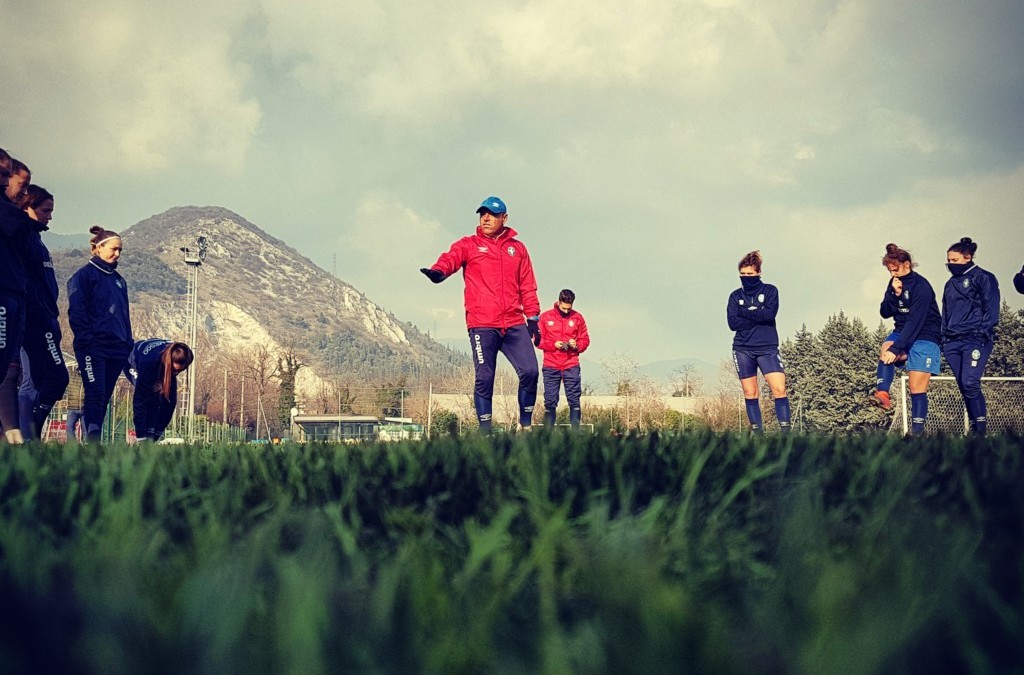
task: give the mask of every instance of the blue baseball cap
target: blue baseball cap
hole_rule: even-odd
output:
[[[476,212],[480,213],[483,211],[487,211],[495,215],[501,215],[506,214],[507,210],[505,203],[499,198],[495,196],[490,196],[482,202]]]

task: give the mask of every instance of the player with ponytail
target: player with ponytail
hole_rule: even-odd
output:
[[[947,252],[947,267],[952,275],[945,285],[942,301],[942,351],[955,377],[967,410],[971,431],[978,435],[985,435],[987,423],[987,404],[981,389],[981,380],[994,343],[996,326],[999,320],[1000,296],[998,281],[994,275],[976,265],[974,259],[978,245],[967,236],[950,246]]]
[[[194,361],[194,354],[188,344],[160,339],[148,339],[136,343],[129,358],[125,372],[134,387],[133,404],[134,425],[137,440],[158,441],[172,418],[177,400],[177,375],[187,369]]]
[[[100,442],[107,406],[119,376],[125,366],[133,345],[127,284],[116,268],[122,249],[122,241],[119,234],[94,225],[90,229],[92,258],[67,281],[69,305],[68,312],[69,323],[74,334],[73,345],[84,387],[83,422],[85,438],[91,442]]]
[[[887,392],[894,373],[885,369],[905,357],[911,396],[911,434],[923,434],[928,410],[927,392],[931,376],[939,374],[941,362],[941,320],[934,291],[927,279],[916,272],[909,252],[890,242],[881,261],[891,276],[881,307],[881,316],[895,318],[897,329],[883,345],[879,362],[879,392]]]

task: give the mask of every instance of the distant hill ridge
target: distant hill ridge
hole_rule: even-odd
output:
[[[271,236],[242,217],[223,207],[176,207],[121,230],[126,252],[118,267],[130,286],[135,337],[159,336],[184,338],[187,329],[186,284],[187,270],[180,247],[193,246],[198,235],[208,238],[208,253],[199,274],[200,340],[219,352],[241,352],[257,343],[269,344],[273,349],[292,348],[320,378],[355,374],[373,377],[444,375],[466,367],[465,357],[439,344],[410,323],[401,321],[361,292],[322,269],[282,241]],[[87,258],[86,245],[60,252],[54,246],[54,261],[62,284]]]

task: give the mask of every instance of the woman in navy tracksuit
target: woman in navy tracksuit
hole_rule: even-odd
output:
[[[5,439],[10,443],[19,443],[23,441],[18,418],[17,381],[20,371],[20,352],[24,334],[26,276],[22,258],[25,233],[30,230],[32,223],[28,215],[9,200],[6,195],[8,181],[11,175],[12,159],[6,152],[0,149],[0,423],[3,427]]]
[[[779,352],[779,340],[775,321],[779,307],[778,289],[761,281],[762,258],[759,251],[752,251],[742,258],[738,266],[742,286],[730,294],[727,307],[728,326],[735,332],[733,343],[733,357],[743,391],[748,419],[754,433],[763,433],[763,426],[756,372],[760,369],[773,394],[776,414],[782,432],[787,433],[791,430],[791,413],[787,395],[784,369]]]
[[[30,410],[31,433],[34,438],[39,438],[44,424],[54,403],[63,397],[69,381],[68,371],[61,352],[61,332],[58,320],[59,312],[57,302],[59,290],[50,254],[41,237],[41,232],[47,230],[54,206],[53,195],[38,185],[29,185],[18,203],[35,224],[27,234],[24,248],[26,273],[28,277],[24,350],[28,358],[36,395]]]
[[[966,236],[947,250],[947,266],[952,276],[946,283],[942,301],[942,325],[943,353],[952,370],[965,403],[972,433],[985,436],[987,424],[987,404],[981,389],[981,378],[993,347],[996,326],[999,320],[1000,294],[997,279],[993,274],[977,266],[973,260],[978,245]]]
[[[134,426],[137,440],[158,441],[172,418],[177,400],[177,375],[187,369],[194,360],[193,352],[187,344],[160,339],[148,339],[136,343],[129,358],[125,372],[134,387],[133,404]]]
[[[911,434],[923,433],[928,411],[928,399],[927,394],[931,376],[940,374],[941,354],[939,344],[941,340],[941,320],[935,294],[929,282],[914,270],[910,253],[894,244],[889,243],[882,261],[891,277],[887,293],[892,295],[890,302],[895,302],[899,313],[906,317],[899,330],[899,334],[889,347],[883,350],[880,359],[882,364],[891,365],[905,355],[911,398]]]
[[[92,255],[90,261],[76,272],[67,283],[69,298],[68,319],[74,335],[74,348],[85,393],[83,409],[84,435],[88,441],[100,441],[107,406],[119,376],[126,364],[133,345],[127,285],[116,269],[122,248],[122,242],[119,234],[94,225],[90,230]]]

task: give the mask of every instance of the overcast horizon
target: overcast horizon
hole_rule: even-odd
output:
[[[729,356],[732,335],[725,322],[725,300],[738,283],[736,263],[750,249],[765,254],[764,280],[780,287],[779,337],[786,340],[803,324],[816,333],[832,313],[858,316],[873,330],[887,276],[879,260],[889,240],[908,248],[939,295],[946,280],[945,249],[964,235],[979,242],[977,263],[995,273],[1011,307],[1024,307],[1010,280],[1024,260],[1020,221],[1024,208],[1024,2],[921,3],[782,1],[776,3],[646,0],[616,9],[575,1],[409,5],[387,0],[302,5],[275,0],[161,5],[134,0],[29,4],[0,0],[4,20],[0,32],[9,59],[2,73],[0,146],[31,166],[34,181],[56,194],[53,232],[83,234],[92,223],[120,229],[175,206],[220,206],[230,209],[346,281],[401,319],[444,339],[464,334],[461,278],[435,286],[417,272],[476,226],[475,208],[487,195],[500,195],[534,262],[544,309],[564,286],[573,289],[592,334],[591,362],[625,353],[638,363],[689,357],[716,363]]]

